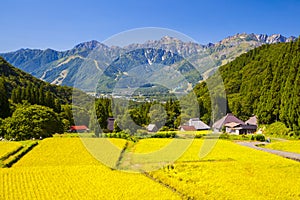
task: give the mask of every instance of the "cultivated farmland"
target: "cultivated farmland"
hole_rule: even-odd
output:
[[[17,142],[0,142],[0,159],[1,159],[6,156],[10,153],[17,150],[17,149],[21,147],[21,144]]]
[[[290,152],[300,153],[300,141],[281,141],[279,142],[275,142],[267,145],[264,147],[272,149],[285,151]]]
[[[87,138],[86,142],[78,138],[50,138],[42,141],[32,150],[10,168],[0,168],[0,199],[300,199],[300,192],[298,184],[300,180],[300,166],[299,162],[283,158],[275,155],[241,146],[230,141],[218,140],[210,153],[205,158],[199,158],[200,150],[207,141],[200,139],[192,140],[182,139],[176,140],[174,144],[185,146],[189,144],[187,151],[176,161],[165,166],[161,169],[152,172],[136,173],[129,173],[116,170],[106,167],[88,152],[84,145],[102,143],[101,139]],[[156,151],[171,143],[173,139],[146,139],[133,143],[120,139],[110,139],[109,141],[118,147],[112,154],[110,165],[115,165],[125,162],[129,162],[124,154],[132,152],[142,154]],[[152,163],[155,158],[150,156],[148,161],[144,159],[143,163]],[[124,155],[120,160],[115,155]],[[108,152],[107,159],[111,158]],[[125,147],[126,151],[122,151]]]
[[[16,164],[12,168],[6,169],[0,169],[0,199],[87,199],[138,199],[142,197],[145,199],[180,199],[180,196],[169,189],[150,179],[141,174],[134,174],[112,170],[103,165],[92,156],[88,152],[84,147],[79,138],[53,138],[43,140],[39,145],[24,157]]]

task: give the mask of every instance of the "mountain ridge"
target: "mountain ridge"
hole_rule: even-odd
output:
[[[131,44],[124,47],[114,46],[108,46],[95,40],[80,43],[76,45],[71,49],[64,51],[58,51],[51,49],[39,50],[41,49],[20,49],[14,52],[2,53],[0,55],[13,65],[31,74],[36,77],[51,83],[55,83],[61,85],[74,86],[74,82],[81,82],[86,90],[94,90],[91,87],[91,81],[87,81],[82,78],[81,80],[76,80],[76,75],[80,67],[84,64],[88,63],[87,70],[94,73],[102,73],[118,56],[136,49],[143,49],[147,48],[162,49],[182,56],[190,61],[194,66],[201,66],[197,70],[206,77],[211,75],[218,67],[231,61],[238,56],[256,47],[266,44],[270,44],[295,40],[293,36],[287,38],[279,34],[274,34],[269,36],[265,34],[252,34],[241,33],[226,38],[218,42],[204,45],[193,42],[184,42],[176,38],[168,36],[164,36],[159,40],[149,40],[141,44]],[[207,58],[211,60],[209,64],[203,64],[201,60],[195,60],[193,56],[201,54],[203,51],[207,52]],[[101,52],[96,59],[90,59],[89,57],[93,51]]]

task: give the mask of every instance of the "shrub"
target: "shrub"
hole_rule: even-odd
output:
[[[256,134],[254,137],[255,140],[258,141],[264,142],[265,140],[265,136],[262,134]]]
[[[160,132],[156,133],[157,134],[150,136],[153,138],[175,138],[176,137],[176,133],[174,132]]]
[[[195,138],[203,138],[204,134],[197,134],[196,133]]]
[[[63,124],[57,114],[51,109],[47,107],[36,105],[31,105],[29,106],[21,106],[17,108],[11,117],[5,119],[3,125],[6,131],[4,137],[7,139],[24,140],[32,138],[38,138],[43,137],[41,138],[51,137],[55,133],[63,133],[64,129]]]
[[[108,129],[103,129],[103,133],[108,133],[113,132]]]
[[[167,126],[163,126],[158,130],[161,131],[169,131],[169,127]]]
[[[137,131],[137,135],[140,136],[147,136],[148,134],[147,130],[142,129],[138,129]]]
[[[298,139],[299,137],[299,131],[292,131],[288,133],[288,136],[294,138],[294,139]]]
[[[290,129],[286,127],[284,123],[280,122],[277,122],[273,123],[266,128],[265,133],[265,134],[269,135],[273,135],[286,136],[289,134],[290,130]]]
[[[129,140],[135,142],[137,141],[137,138],[129,134],[124,131],[120,131],[122,132],[113,133],[109,133],[104,135],[104,137],[111,138],[117,138]]]
[[[222,133],[219,137],[219,139],[229,139],[229,137],[230,137],[228,133]]]

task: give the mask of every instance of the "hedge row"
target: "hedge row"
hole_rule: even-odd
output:
[[[21,150],[17,151],[13,156],[13,154],[5,160],[3,162],[3,167],[10,167],[15,163],[27,153],[35,147],[38,143],[39,142],[34,142],[30,144],[29,145],[24,147]]]
[[[19,146],[19,147],[10,152],[7,153],[0,158],[0,160],[2,160],[3,161],[7,159],[11,156],[19,151],[23,148],[23,146]]]

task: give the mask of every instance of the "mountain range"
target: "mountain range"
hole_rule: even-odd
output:
[[[139,75],[146,73],[145,69],[150,69],[154,72],[159,65],[159,70],[168,71],[171,65],[177,64],[170,70],[177,71],[184,76],[185,85],[181,80],[172,82],[173,90],[186,90],[204,78],[205,79],[214,73],[215,69],[233,60],[241,54],[261,45],[293,41],[296,37],[291,37],[287,38],[279,34],[270,35],[260,34],[249,34],[244,33],[231,36],[213,44],[202,45],[194,42],[184,42],[178,39],[172,37],[166,36],[158,40],[149,40],[142,44],[131,44],[125,47],[111,46],[110,47],[95,40],[78,44],[72,49],[65,51],[58,51],[51,49],[42,50],[36,49],[22,49],[12,52],[0,54],[5,59],[13,65],[27,72],[40,79],[53,84],[61,85],[74,86],[85,91],[94,91],[97,87],[99,92],[111,90],[119,80],[127,80],[124,83],[128,88],[133,87],[132,83],[137,81],[133,79],[128,80],[129,77],[139,77]],[[159,82],[165,78],[166,73],[156,74],[155,78]],[[137,87],[148,83],[146,82],[138,82]],[[151,77],[151,73],[146,76]],[[103,85],[107,85],[104,89]]]

